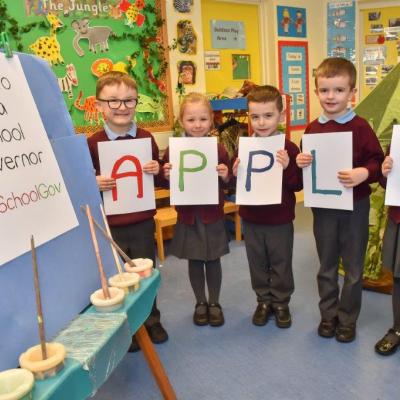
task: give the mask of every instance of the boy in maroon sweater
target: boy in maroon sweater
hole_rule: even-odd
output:
[[[116,185],[115,179],[100,175],[98,144],[100,142],[116,140],[133,140],[143,138],[151,138],[152,160],[143,166],[143,172],[157,176],[160,170],[159,163],[159,151],[153,136],[149,132],[137,127],[133,120],[138,95],[136,82],[127,74],[121,72],[113,71],[101,76],[97,82],[96,91],[96,104],[99,110],[103,115],[105,120],[104,129],[91,136],[88,140],[89,148],[96,174],[96,178],[100,191],[112,190]],[[107,216],[107,219],[114,239],[130,258],[148,258],[153,260],[153,266],[155,266],[154,223],[155,209],[137,212]],[[168,338],[167,333],[160,322],[160,313],[154,301],[151,313],[145,323],[146,328],[153,343],[164,343]],[[139,348],[133,336],[130,351],[135,351]]]
[[[352,131],[353,137],[353,169],[338,172],[338,179],[345,188],[353,188],[354,207],[353,211],[319,208],[312,208],[314,233],[320,264],[320,268],[317,277],[320,300],[319,304],[321,319],[318,329],[318,335],[327,338],[335,337],[338,342],[352,342],[356,334],[356,323],[361,307],[362,281],[365,255],[368,240],[370,183],[377,182],[381,175],[380,166],[383,160],[383,153],[377,138],[367,121],[355,114],[348,104],[355,93],[356,69],[350,61],[342,58],[328,58],[323,61],[317,69],[315,78],[316,92],[324,113],[306,127],[305,134]],[[296,160],[298,167],[303,168],[310,165],[312,161],[312,154],[300,153]],[[345,274],[342,291],[339,297],[338,272],[339,258],[342,258]]]
[[[243,220],[245,245],[249,264],[252,287],[256,294],[258,303],[252,320],[255,325],[262,326],[266,324],[270,315],[275,314],[276,325],[281,328],[288,328],[291,324],[291,317],[288,304],[294,289],[292,266],[293,238],[294,234],[293,227],[296,200],[294,192],[302,190],[302,174],[295,161],[299,151],[298,146],[285,138],[285,148],[277,152],[276,159],[283,166],[282,204],[255,206],[240,205],[239,213]],[[253,136],[267,137],[282,134],[277,130],[279,122],[283,119],[283,110],[282,97],[279,91],[273,86],[261,86],[252,90],[247,97],[248,101],[248,112],[251,125],[254,132]],[[233,173],[236,177],[240,160],[237,158],[234,163]]]

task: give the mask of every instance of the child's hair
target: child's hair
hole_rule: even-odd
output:
[[[203,94],[194,92],[190,92],[192,93],[187,94],[183,99],[180,106],[179,116],[179,120],[182,121],[183,115],[187,104],[191,103],[200,103],[206,106],[209,111],[211,119],[212,122],[213,120],[213,111],[210,102],[207,97]]]
[[[100,76],[97,82],[96,87],[96,98],[98,98],[101,92],[104,87],[109,85],[111,86],[123,84],[129,88],[133,89],[137,91],[137,85],[135,80],[131,76],[126,73],[119,71],[110,71]]]
[[[349,82],[351,89],[355,89],[357,74],[356,69],[353,63],[345,58],[337,57],[332,57],[324,59],[322,62],[317,68],[315,75],[315,83],[316,89],[318,86],[318,78],[322,77],[329,78],[346,75],[349,76]]]
[[[247,96],[248,103],[252,102],[257,103],[264,103],[275,102],[277,109],[282,113],[283,107],[282,95],[276,87],[269,85],[259,86],[252,89]]]

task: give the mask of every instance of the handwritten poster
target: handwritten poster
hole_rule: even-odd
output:
[[[282,200],[282,179],[283,169],[280,163],[276,162],[276,154],[278,150],[284,149],[285,137],[283,134],[270,137],[239,137],[239,150],[238,157],[240,161],[238,168],[238,172],[236,192],[236,203],[246,205],[257,205],[280,204]]]
[[[195,138],[184,137],[180,138],[169,138],[169,155],[172,166],[170,177],[170,203],[174,205],[215,204],[219,203],[218,175],[216,169],[218,162],[217,141],[217,137],[207,137]]]
[[[77,226],[78,222],[61,173],[21,65],[19,58],[15,54],[10,60],[0,53],[0,265],[5,263],[30,250],[30,236],[34,235],[36,246],[40,245],[60,235]]]
[[[344,187],[339,181],[337,175],[339,171],[352,169],[352,132],[339,132],[339,133],[305,134],[302,139],[302,144],[303,152],[312,154],[313,160],[311,165],[303,169],[304,195],[304,205],[307,207],[329,208],[334,209],[353,210],[353,189]]]
[[[385,205],[396,206],[400,206],[400,141],[400,125],[394,125],[390,148],[390,156],[393,160],[393,165],[392,169],[388,175],[387,182],[385,198]]]
[[[98,143],[100,168],[101,175],[116,179],[116,188],[112,190],[103,192],[104,207],[106,215],[122,214],[147,210],[155,208],[154,181],[154,176],[143,172],[143,166],[147,163],[152,160],[151,140],[148,137],[143,139],[110,141]]]

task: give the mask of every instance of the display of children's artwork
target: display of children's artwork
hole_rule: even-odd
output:
[[[303,135],[302,142],[303,152],[311,154],[314,157],[311,165],[303,169],[304,195],[304,205],[307,207],[313,207],[337,209],[348,210],[353,210],[353,189],[344,187],[339,181],[337,175],[339,171],[349,170],[353,168],[352,161],[352,132],[341,132],[337,133],[309,134]]]
[[[36,244],[41,245],[77,226],[78,222],[62,176],[23,70],[18,55],[8,59],[0,52],[0,118],[1,122],[0,141],[2,148],[0,160],[0,185],[1,189],[0,202],[1,221],[0,226],[0,266],[30,250],[29,240],[32,234],[35,238]]]
[[[197,54],[197,35],[195,31],[191,20],[180,20],[177,24],[177,43],[179,52],[186,54],[190,54],[193,55]]]
[[[283,170],[281,165],[276,160],[276,155],[277,151],[284,148],[285,138],[284,134],[268,137],[240,137],[238,157],[240,161],[238,168],[238,172],[236,190],[236,204],[254,205],[280,204],[282,200],[282,176]]]
[[[173,3],[175,10],[181,13],[187,13],[191,12],[191,8],[193,4],[193,0],[174,0]]]
[[[250,79],[251,77],[250,66],[250,55],[248,54],[232,54],[232,63],[233,79]]]
[[[160,131],[172,129],[173,121],[171,90],[169,80],[167,56],[167,42],[164,11],[165,2],[158,0],[77,0],[25,1],[25,7],[22,1],[3,0],[5,25],[12,47],[24,52],[35,54],[48,62],[59,80],[59,85],[74,123],[76,132],[89,135],[98,130],[103,122],[103,116],[96,110],[94,102],[96,79],[105,72],[115,70],[128,73],[137,81],[139,90],[144,99],[158,100],[163,112],[152,112],[150,107],[143,107],[147,111],[137,110],[135,117],[138,124],[147,129]]]
[[[192,85],[196,83],[196,66],[194,62],[185,60],[183,61],[178,62],[178,74],[180,83],[188,85]]]
[[[170,205],[219,204],[218,178],[216,168],[218,164],[217,141],[217,137],[212,137],[190,138],[191,137],[177,138],[171,137],[169,140],[169,157],[172,168],[170,174]]]
[[[396,206],[400,206],[400,184],[399,186],[400,178],[400,125],[393,125],[393,132],[390,147],[390,156],[393,160],[393,165],[392,169],[388,175],[386,188],[385,201],[385,205]]]
[[[297,37],[307,37],[306,22],[306,9],[302,8],[283,6],[277,6],[278,33],[278,36]]]
[[[105,211],[106,215],[122,214],[147,210],[155,208],[154,183],[153,175],[144,173],[143,166],[147,163],[152,160],[151,141],[148,137],[143,139],[111,141],[98,143],[100,168],[101,175],[111,177],[116,180],[116,186],[113,190],[103,192],[103,196]]]

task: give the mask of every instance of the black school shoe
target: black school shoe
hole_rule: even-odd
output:
[[[284,304],[272,304],[272,308],[275,315],[275,322],[277,327],[282,328],[289,328],[291,325],[292,320],[291,317],[290,311],[288,305]]]
[[[378,341],[375,345],[375,351],[380,354],[386,356],[390,355],[396,352],[397,349],[400,345],[400,331],[394,330],[395,329],[390,329],[383,338]]]
[[[208,308],[208,304],[205,302],[200,302],[195,305],[195,310],[193,316],[193,321],[195,325],[202,326],[207,325],[209,322]]]
[[[272,314],[271,304],[266,302],[259,302],[255,311],[252,318],[252,323],[257,326],[265,326],[268,321],[269,316]]]
[[[326,320],[322,319],[318,327],[318,335],[325,338],[332,338],[335,336],[336,332],[336,328],[338,324],[338,320],[336,316],[335,318],[334,318],[330,320]]]
[[[336,339],[338,342],[347,343],[351,342],[355,339],[356,335],[356,326],[355,324],[343,325],[339,323],[336,329],[335,335]]]
[[[133,335],[132,338],[130,346],[128,350],[129,354],[130,353],[136,352],[140,350],[140,347],[136,339],[135,335]]]
[[[209,316],[209,325],[215,327],[216,327],[220,326],[224,324],[224,316],[220,304],[216,303],[213,303],[208,305]]]
[[[146,326],[146,328],[151,340],[153,344],[159,344],[163,343],[167,341],[169,337],[166,331],[163,327],[160,322],[156,322],[156,323],[150,326]]]

